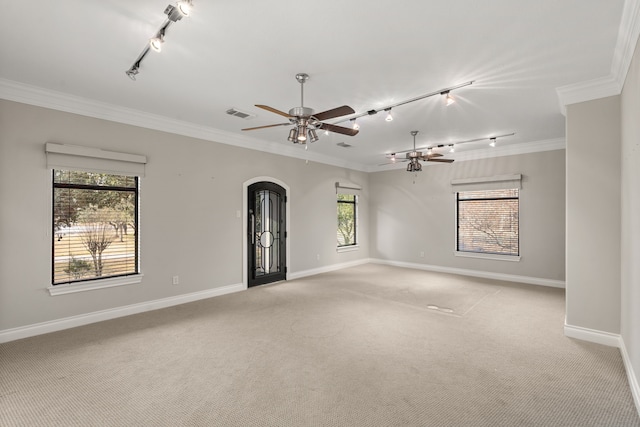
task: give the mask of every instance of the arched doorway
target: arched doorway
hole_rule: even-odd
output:
[[[248,287],[285,280],[287,271],[287,211],[286,207],[287,199],[285,188],[273,182],[267,181],[257,181],[247,187],[247,226],[246,253],[247,283]]]

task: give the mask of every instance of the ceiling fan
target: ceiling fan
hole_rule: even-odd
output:
[[[294,125],[289,133],[288,140],[295,143],[306,144],[307,140],[314,142],[319,139],[315,131],[320,129],[350,136],[355,136],[358,132],[358,130],[322,122],[329,119],[356,113],[353,109],[346,105],[318,113],[315,113],[313,109],[304,106],[304,83],[309,79],[309,75],[305,73],[299,73],[295,76],[301,87],[301,102],[300,107],[294,107],[287,113],[265,105],[256,105],[256,107],[278,114],[287,118],[290,122],[247,128],[241,130],[246,131],[280,126]]]
[[[454,159],[440,159],[443,155],[432,151],[431,147],[428,148],[426,154],[416,150],[415,138],[419,131],[412,131],[410,132],[413,137],[413,150],[406,152],[405,159],[397,160],[397,154],[403,154],[401,153],[391,153],[386,155],[390,162],[384,164],[392,164],[398,161],[404,162],[408,161],[409,163],[406,170],[409,172],[418,172],[422,170],[422,166],[418,160],[446,163],[452,163]]]

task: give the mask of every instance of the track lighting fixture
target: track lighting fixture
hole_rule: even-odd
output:
[[[476,81],[472,80],[467,82],[456,85],[423,95],[419,96],[387,106],[377,109],[372,109],[362,113],[360,113],[353,117],[344,119],[335,123],[336,124],[348,121],[349,120],[353,122],[358,118],[369,115],[374,115],[381,111],[385,111],[388,112],[386,119],[388,121],[394,120],[390,112],[392,108],[403,105],[437,95],[445,95],[447,106],[456,101],[450,94],[451,91],[473,84]]]
[[[359,130],[360,128],[360,127],[356,120],[358,119],[354,118],[350,120],[353,122],[352,127],[355,130]]]
[[[446,91],[441,92],[441,95],[445,96],[445,105],[448,106],[454,103],[455,101],[455,100],[450,93],[450,90],[446,90]]]
[[[156,52],[161,52],[161,48],[164,41],[162,37],[153,37],[155,38],[151,38],[149,44],[152,50]]]
[[[164,12],[167,16],[167,19],[145,47],[132,66],[126,71],[126,75],[133,80],[136,80],[136,76],[140,70],[140,65],[150,49],[160,53],[166,30],[171,24],[180,20],[184,17],[189,15],[192,8],[193,7],[192,0],[181,0],[174,6],[170,4],[165,8]]]
[[[187,16],[188,17],[192,9],[192,3],[190,0],[188,1],[182,0],[177,3],[178,9],[183,16]]]
[[[454,153],[455,152],[455,148],[453,144],[450,145],[450,149],[449,151],[450,153]]]
[[[490,138],[490,140],[491,141],[489,145],[492,147],[495,147],[496,145],[496,139],[497,138],[494,137]]]

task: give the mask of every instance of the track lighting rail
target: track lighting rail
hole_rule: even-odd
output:
[[[184,17],[189,15],[191,8],[193,7],[192,0],[181,0],[174,6],[170,4],[165,8],[164,12],[168,17],[153,37],[149,41],[145,47],[129,69],[124,73],[134,81],[136,80],[136,76],[139,72],[141,63],[151,49],[160,52],[161,45],[164,41],[164,37],[167,29],[171,24],[180,20]]]
[[[355,115],[337,122],[336,123],[341,123],[349,120],[354,121],[358,118],[363,117],[369,115],[374,115],[382,111],[386,111],[390,116],[391,109],[400,106],[436,95],[446,95],[450,97],[450,92],[457,89],[468,86],[474,83],[475,79],[470,81],[453,86],[445,88],[406,100],[390,105],[376,109],[372,109],[367,111],[363,113],[359,113]]]

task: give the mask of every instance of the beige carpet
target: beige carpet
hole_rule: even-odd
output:
[[[372,265],[251,289],[247,291],[0,345],[0,426],[596,426],[640,426],[618,349],[577,341],[563,336],[564,298],[563,290]]]

